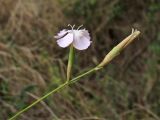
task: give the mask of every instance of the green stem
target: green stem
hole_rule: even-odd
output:
[[[17,113],[12,117],[8,119],[10,120],[13,120],[21,114],[29,109],[38,103],[52,94],[58,91],[66,86],[70,84],[72,84],[78,81],[80,78],[89,74],[102,68],[98,68],[96,67],[92,69],[76,77],[69,81],[67,81],[59,86],[59,87],[56,88],[51,91],[37,100],[28,106]]]
[[[80,78],[89,74],[100,69],[101,68],[97,69],[97,67],[94,68],[76,77],[69,81],[69,84],[72,84],[78,81],[79,79]]]
[[[41,101],[46,98],[50,95],[65,87],[68,83],[66,82],[64,83],[55,89],[51,91],[37,100],[22,110],[17,113],[12,117],[8,120],[13,120],[18,116],[29,109],[30,108],[32,107]]]
[[[70,47],[70,48],[68,61],[67,72],[67,82],[69,82],[71,75],[72,68],[74,57],[74,49],[72,44]]]

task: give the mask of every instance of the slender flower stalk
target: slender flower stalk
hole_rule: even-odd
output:
[[[67,69],[69,69],[67,74],[69,74],[66,82],[62,84],[58,87],[54,89],[34,102],[14,115],[14,116],[9,119],[10,120],[15,120],[16,116],[17,117],[35,105],[46,98],[52,94],[57,92],[63,88],[69,85],[69,84],[73,84],[75,83],[81,78],[92,73],[101,69],[106,65],[118,55],[119,55],[122,50],[126,47],[134,40],[135,40],[135,38],[139,36],[140,32],[141,31],[133,30],[131,34],[127,37],[120,43],[111,50],[105,57],[101,63],[94,68],[93,68],[86,72],[70,80],[69,81],[71,70],[71,69],[73,62],[73,55],[72,57],[73,53],[72,53],[73,51],[71,46],[70,50],[69,61],[68,63],[70,67]]]
[[[68,83],[66,82],[62,84],[58,87],[54,89],[40,98],[28,106],[17,113],[12,117],[7,120],[15,120],[15,118],[22,114],[22,113],[26,111],[38,103],[52,94],[56,92],[65,87]]]
[[[70,48],[68,61],[67,72],[67,81],[68,83],[71,77],[72,68],[74,59],[74,49],[72,44],[70,47]]]
[[[52,90],[37,100],[35,101],[31,104],[17,113],[12,117],[7,120],[15,120],[16,118],[17,117],[32,107],[38,103],[46,98],[52,94],[57,92],[63,88],[69,85],[74,83],[80,79],[81,78],[97,70],[97,69],[94,68],[90,70],[74,78],[69,81],[67,81],[56,88]]]

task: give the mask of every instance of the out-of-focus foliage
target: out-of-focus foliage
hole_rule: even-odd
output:
[[[57,46],[53,37],[60,29],[64,29],[69,24],[76,24],[76,26],[83,24],[89,31],[93,40],[91,48],[84,51],[76,51],[75,62],[73,76],[81,73],[85,70],[98,64],[103,58],[109,50],[117,44],[131,32],[131,28],[135,28],[141,31],[141,36],[110,64],[102,70],[89,76],[84,78],[79,82],[72,86],[70,86],[51,96],[22,115],[19,120],[54,120],[58,119],[63,120],[91,120],[95,119],[100,120],[156,120],[160,119],[160,59],[160,1],[158,0],[69,0],[1,0],[0,3],[0,109],[0,120],[5,120],[12,115],[52,89],[64,82],[66,77],[66,69],[68,53],[68,49],[62,49]]]

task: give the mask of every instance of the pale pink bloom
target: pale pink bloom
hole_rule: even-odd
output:
[[[90,45],[91,44],[90,37],[88,30],[82,29],[79,30],[79,29],[81,26],[77,29],[72,29],[74,28],[74,26],[70,26],[73,28],[70,30],[68,30],[64,29],[59,32],[56,36],[53,36],[57,39],[57,43],[59,46],[64,48],[69,46],[69,45],[73,44],[74,47],[79,50],[83,50],[87,49]]]

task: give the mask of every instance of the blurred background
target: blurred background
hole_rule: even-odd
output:
[[[93,42],[90,48],[85,51],[76,51],[73,74],[75,76],[97,65],[111,49],[127,36],[131,33],[131,28],[135,28],[141,31],[141,35],[114,60],[102,70],[88,76],[82,78],[79,82],[64,89],[41,102],[20,116],[17,120],[160,120],[160,28],[160,0],[71,0],[0,0],[0,120],[6,120],[17,112],[25,107],[49,91],[65,82],[66,74],[66,68],[69,48],[62,49],[57,44],[53,36],[62,29],[67,28],[67,24],[76,24],[76,26],[83,24],[85,28],[89,30]]]

